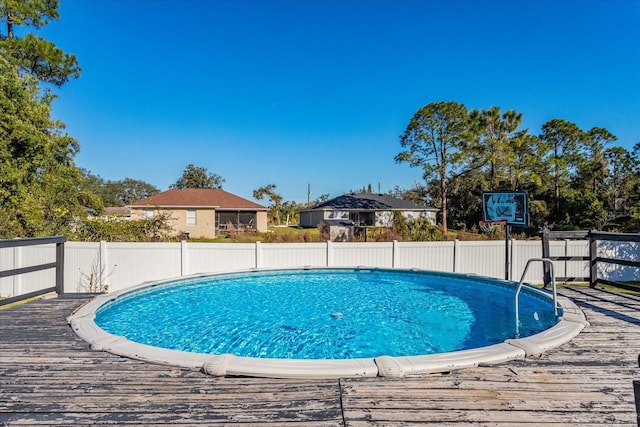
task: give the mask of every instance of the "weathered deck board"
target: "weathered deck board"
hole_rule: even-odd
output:
[[[640,305],[638,299],[613,295],[594,290],[580,288],[575,290],[565,288],[562,292],[584,307],[591,325],[573,341],[536,359],[517,361],[494,367],[481,367],[456,371],[438,379],[407,378],[399,380],[345,380],[343,403],[346,417],[352,421],[350,425],[367,425],[371,423],[393,424],[403,420],[441,424],[470,425],[512,425],[516,424],[539,425],[588,425],[635,425],[635,412],[632,380],[640,377],[640,370],[637,366],[640,349]]]
[[[213,378],[200,373],[144,363],[90,350],[67,326],[64,318],[84,300],[65,297],[35,302],[0,312],[0,424],[15,425],[164,425],[185,424],[222,425],[231,424],[247,425],[352,426],[426,424],[505,426],[518,424],[599,426],[606,425],[636,425],[632,379],[640,379],[640,370],[637,366],[640,349],[640,299],[587,288],[567,288],[560,291],[583,307],[591,325],[572,341],[539,357],[492,366],[459,370],[448,373],[392,379],[378,378],[328,380],[300,380],[245,378]]]

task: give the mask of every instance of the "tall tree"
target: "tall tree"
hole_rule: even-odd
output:
[[[517,133],[511,138],[510,143],[512,155],[511,161],[508,165],[508,172],[511,182],[510,190],[520,190],[533,191],[542,186],[542,183],[545,176],[545,167],[543,159],[546,153],[545,148],[538,137],[528,133],[528,129]]]
[[[536,229],[544,226],[548,221],[548,195],[546,191],[550,188],[548,183],[551,181],[549,172],[550,168],[545,160],[548,153],[548,145],[542,142],[537,136],[529,134],[528,129],[516,133],[511,139],[511,148],[512,158],[507,168],[511,183],[508,189],[513,191],[520,190],[528,193],[529,217],[530,225]]]
[[[220,189],[222,188],[222,184],[225,180],[221,176],[214,173],[209,173],[206,168],[194,166],[193,164],[188,164],[185,169],[182,176],[173,184],[169,187],[178,189],[191,188],[213,188]]]
[[[394,197],[404,200],[410,201],[422,205],[431,205],[431,197],[429,193],[429,189],[426,185],[416,181],[415,183],[415,187],[406,189],[400,187],[396,185],[394,188],[389,191],[389,194]]]
[[[605,153],[605,147],[618,139],[606,129],[597,127],[593,127],[585,136],[580,148],[582,157],[579,160],[578,169],[576,179],[576,188],[581,189],[588,189],[598,196],[599,191],[607,174],[608,165]]]
[[[396,163],[405,162],[412,167],[420,167],[423,171],[423,178],[427,181],[436,178],[439,184],[440,207],[442,211],[442,224],[445,234],[447,230],[448,188],[450,181],[460,177],[469,170],[463,167],[469,166],[468,158],[470,143],[472,139],[470,131],[470,119],[465,105],[454,102],[439,102],[429,104],[419,109],[413,116],[400,140],[401,146],[406,149],[395,156]]]
[[[20,75],[34,75],[38,80],[60,86],[70,79],[79,77],[81,70],[75,56],[64,52],[53,43],[33,34],[27,34],[22,38],[18,37],[15,30],[16,26],[25,26],[37,29],[59,18],[58,8],[59,4],[58,0],[0,0],[0,22],[6,23],[6,34],[0,32],[0,52],[4,58],[12,64]]]
[[[107,181],[104,191],[105,204],[109,206],[125,206],[135,201],[149,197],[160,192],[158,188],[144,181],[127,178],[122,179],[124,180],[112,181]]]
[[[280,213],[283,197],[275,192],[276,186],[275,184],[269,184],[253,191],[253,196],[258,200],[262,200],[265,196],[269,198],[271,202],[270,207],[270,216],[272,217],[272,221],[279,225],[281,224],[280,217]]]
[[[454,229],[468,229],[478,224],[478,221],[482,220],[482,194],[488,187],[488,175],[479,169],[474,169],[469,171],[464,175],[464,179],[460,179],[454,180],[450,183],[448,191],[449,197],[449,204],[452,208],[448,216],[448,222]],[[438,186],[431,186],[430,190],[434,193]]]
[[[586,134],[576,124],[560,119],[553,119],[543,124],[540,138],[547,146],[549,150],[548,161],[551,168],[551,174],[554,198],[554,219],[564,220],[565,215],[561,215],[560,203],[561,199],[561,191],[568,186],[572,172],[574,172],[579,158],[579,145],[586,138]]]
[[[490,190],[499,190],[501,182],[508,182],[509,178],[506,166],[510,163],[513,152],[511,143],[514,133],[518,128],[522,121],[522,114],[512,110],[507,111],[501,114],[499,107],[493,106],[487,110],[471,110],[470,117],[474,126],[475,131],[478,133],[481,150],[479,150],[481,161],[488,170]]]
[[[83,189],[94,194],[100,198],[102,206],[124,206],[129,204],[134,201],[146,198],[161,191],[158,188],[146,182],[129,178],[116,181],[107,181],[85,169],[81,169],[83,179],[82,180]]]
[[[13,66],[0,55],[0,238],[31,237],[62,233],[78,218],[84,216],[85,212],[81,205],[81,176],[73,160],[79,148],[77,141],[64,132],[64,123],[51,118],[51,103],[53,96],[48,93],[41,95],[37,79],[30,77],[19,77]]]
[[[634,158],[633,152],[630,152],[621,147],[613,147],[606,150],[604,154],[608,165],[608,172],[604,182],[605,194],[604,196],[612,219],[622,216],[627,216],[631,214],[637,202],[640,201],[640,158]],[[640,154],[640,143],[636,144],[638,154]],[[639,217],[640,215],[640,202],[637,206]]]
[[[637,142],[634,146],[631,152],[631,160],[633,164],[633,173],[632,178],[633,182],[633,186],[629,196],[628,204],[631,215],[634,220],[635,224],[630,224],[628,229],[624,231],[631,231],[640,232],[640,142]]]

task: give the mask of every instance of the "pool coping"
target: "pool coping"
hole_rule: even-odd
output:
[[[406,375],[446,372],[456,369],[503,363],[512,360],[535,356],[566,343],[575,337],[589,324],[582,310],[568,298],[558,297],[557,301],[563,314],[558,323],[547,330],[526,338],[510,339],[495,345],[466,350],[418,356],[380,356],[373,358],[345,359],[288,359],[243,357],[230,354],[212,355],[165,349],[130,341],[124,337],[111,334],[100,328],[94,321],[96,312],[100,307],[126,293],[152,286],[179,280],[186,280],[232,273],[201,274],[145,283],[115,292],[98,295],[74,311],[66,320],[79,337],[90,344],[91,349],[104,351],[121,356],[156,364],[174,366],[218,376],[243,376],[277,378],[329,378],[352,377],[402,377]],[[364,267],[324,268],[320,266],[306,269],[355,270],[359,269],[376,270],[403,270]],[[289,271],[298,269],[252,269],[235,273]],[[412,269],[409,271],[423,271],[431,273],[441,273],[424,270]],[[458,276],[480,277],[475,275],[458,274]]]

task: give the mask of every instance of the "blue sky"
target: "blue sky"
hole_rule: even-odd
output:
[[[369,184],[385,193],[396,185],[406,189],[421,181],[421,171],[393,161],[400,149],[399,138],[417,109],[434,101],[457,101],[474,110],[496,106],[503,110],[514,109],[524,114],[523,127],[538,135],[542,124],[555,117],[571,121],[586,130],[594,126],[605,127],[618,137],[617,145],[630,149],[640,138],[640,1],[574,1],[266,0],[61,0],[60,19],[38,32],[78,57],[83,75],[59,89],[53,115],[67,124],[67,131],[81,143],[77,164],[108,180],[141,179],[165,190],[180,177],[186,165],[192,162],[224,177],[226,190],[249,199],[256,188],[272,183],[285,200],[306,202],[308,183],[314,198],[326,193],[333,197]]]

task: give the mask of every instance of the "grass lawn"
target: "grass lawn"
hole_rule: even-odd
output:
[[[596,285],[596,289],[601,289],[631,296],[640,297],[640,282],[630,282],[623,282],[627,285],[639,287],[637,291],[625,289],[621,288],[600,283]],[[564,287],[590,287],[589,283],[565,283],[557,283],[557,288]]]

